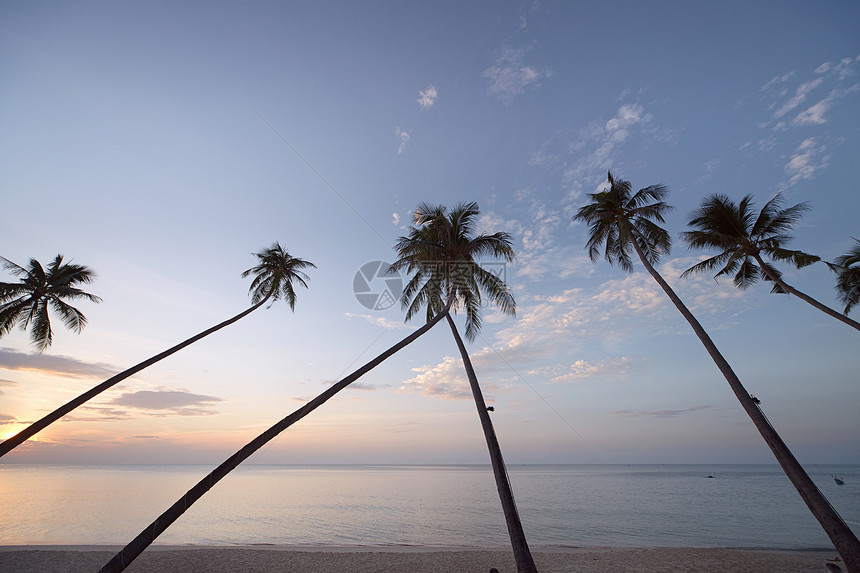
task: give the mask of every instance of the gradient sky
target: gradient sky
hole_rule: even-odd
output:
[[[7,462],[106,463],[218,463],[267,427],[410,332],[399,306],[369,310],[353,295],[355,273],[367,262],[393,260],[393,247],[418,203],[479,202],[481,232],[509,231],[518,256],[504,271],[519,304],[515,320],[488,311],[482,333],[470,347],[508,463],[772,463],[772,457],[693,332],[640,265],[633,274],[587,258],[585,227],[570,220],[588,193],[602,190],[608,169],[637,188],[663,182],[675,207],[665,224],[676,244],[659,269],[694,312],[800,460],[806,463],[860,463],[859,333],[793,297],[772,295],[763,284],[743,292],[708,276],[678,277],[704,253],[687,251],[678,238],[694,208],[707,194],[754,195],[758,207],[780,190],[788,203],[811,205],[790,246],[831,259],[850,248],[860,210],[860,4],[854,1],[660,2],[313,2],[5,2],[0,9],[0,184],[2,195],[1,255],[22,265],[32,256],[46,264],[58,253],[98,271],[89,290],[105,299],[103,304],[79,303],[91,323],[80,336],[63,330],[57,319],[54,347],[38,356],[20,329],[0,340],[0,428],[5,436],[109,376],[247,308],[251,254],[276,241],[318,266],[292,312],[282,303],[262,309],[106,392],[6,458]],[[486,449],[452,336],[442,324],[251,457],[251,463],[486,463]],[[820,264],[797,271],[783,267],[787,282],[836,308],[833,273]]]

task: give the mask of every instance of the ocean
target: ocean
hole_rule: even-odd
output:
[[[157,544],[242,545],[257,544],[343,546],[364,545],[395,546],[399,545],[489,547],[509,544],[490,466],[297,466],[249,465],[236,468],[159,537]],[[777,465],[533,465],[507,467],[529,545],[636,547],[720,547],[801,549],[828,548],[832,545]],[[126,544],[212,469],[208,466],[57,466],[0,464],[0,545],[37,544]],[[820,466],[806,468],[814,481],[855,532],[860,533],[860,466]],[[845,485],[836,485],[833,474],[842,477]]]

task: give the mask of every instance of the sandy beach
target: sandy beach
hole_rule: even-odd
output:
[[[516,569],[511,552],[503,548],[479,549],[424,547],[298,547],[264,546],[238,547],[157,546],[148,548],[126,571],[153,573],[193,572],[222,573],[318,572],[363,573],[403,572],[416,573],[466,573],[487,572],[494,567],[501,573],[515,573]],[[837,557],[836,551],[661,548],[639,549],[541,547],[532,549],[538,569],[543,573],[606,572],[725,572],[748,571],[782,573],[805,572],[825,572],[827,560]],[[73,573],[98,571],[120,548],[109,546],[2,546],[0,550],[0,571],[12,573]]]

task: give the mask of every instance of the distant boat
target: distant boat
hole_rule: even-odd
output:
[[[844,485],[844,480],[839,477],[835,475],[832,476],[837,485]]]

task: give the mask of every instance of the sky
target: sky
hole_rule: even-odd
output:
[[[390,261],[417,204],[479,203],[479,232],[509,232],[517,260],[493,269],[509,283],[518,305],[515,319],[486,308],[483,330],[469,347],[507,463],[773,463],[773,458],[692,330],[637,261],[633,274],[587,257],[587,227],[571,219],[590,194],[604,189],[608,170],[637,189],[662,182],[674,207],[665,221],[674,246],[657,268],[693,311],[801,463],[860,463],[858,332],[793,297],[771,294],[764,284],[742,291],[707,274],[680,279],[682,271],[711,253],[688,250],[679,237],[703,197],[720,192],[736,201],[751,193],[758,208],[779,192],[787,204],[809,203],[789,245],[831,260],[851,248],[860,207],[860,4],[850,1],[608,2],[136,2],[122,1],[10,2],[0,6],[0,137],[0,255],[24,266],[32,256],[47,265],[58,253],[98,273],[88,289],[104,302],[77,304],[90,322],[81,334],[69,333],[56,318],[54,345],[40,356],[19,328],[0,340],[0,434],[6,437],[102,380],[248,308],[252,254],[278,241],[293,255],[314,263],[307,289],[299,288],[294,313],[282,302],[264,308],[114,387],[3,458],[3,463],[219,463],[265,429],[420,326],[383,294],[398,287],[373,273]],[[451,332],[442,323],[256,453],[248,463],[488,463],[485,444]],[[790,284],[840,311],[832,272],[818,264],[798,270],[780,266]]]

